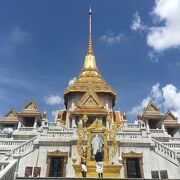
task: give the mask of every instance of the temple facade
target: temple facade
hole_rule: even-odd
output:
[[[129,124],[125,112],[114,111],[116,96],[116,92],[103,78],[100,73],[96,64],[96,59],[93,53],[92,40],[92,12],[90,8],[89,13],[89,27],[88,48],[83,67],[79,75],[73,83],[64,90],[64,98],[65,110],[59,110],[54,120],[47,119],[47,111],[42,113],[37,104],[32,98],[23,106],[22,111],[18,112],[14,109],[9,110],[0,121],[0,179],[6,178],[10,180],[16,177],[82,177],[81,172],[81,163],[86,161],[87,169],[87,177],[97,177],[95,157],[98,150],[103,154],[103,161],[104,177],[123,178],[164,178],[175,179],[180,178],[180,124],[175,116],[169,111],[164,114],[160,110],[151,100],[145,108],[143,114],[137,114],[137,123]]]

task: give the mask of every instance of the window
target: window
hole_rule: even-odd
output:
[[[161,170],[160,173],[161,179],[167,179],[168,177],[168,175],[167,170]]]
[[[152,178],[156,178],[159,179],[159,175],[158,171],[151,171]]]
[[[139,159],[137,158],[127,158],[127,177],[130,178],[141,178],[140,168],[139,163]]]

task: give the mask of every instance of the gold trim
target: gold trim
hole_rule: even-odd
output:
[[[93,90],[92,88],[88,90],[81,99],[78,104],[78,107],[81,108],[85,108],[89,109],[90,107],[90,109],[95,108],[103,108],[103,104],[100,100],[97,95]]]
[[[139,160],[139,164],[140,168],[141,178],[144,178],[143,162],[143,153],[137,153],[132,151],[127,153],[122,152],[123,163],[124,169],[124,175],[126,179],[127,177],[127,158],[138,158]]]
[[[57,151],[49,152],[48,150],[47,155],[47,162],[46,160],[47,166],[46,173],[46,177],[49,177],[50,171],[50,169],[52,157],[64,157],[63,173],[63,177],[67,176],[66,175],[66,167],[68,155],[68,152],[63,152],[59,150],[55,150]]]

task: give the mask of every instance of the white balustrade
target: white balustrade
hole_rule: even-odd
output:
[[[16,168],[17,162],[17,160],[11,160],[13,161],[8,161],[0,162],[0,168],[1,166],[0,175],[0,180],[13,180],[14,178]]]
[[[180,141],[180,138],[176,137],[172,137],[171,136],[170,141]]]
[[[150,132],[153,134],[163,134],[164,133],[163,129],[150,129]]]
[[[34,128],[32,127],[23,127],[19,128],[19,131],[33,131]]]
[[[168,147],[167,147],[163,144],[152,138],[152,140],[155,144],[155,148],[154,151],[158,154],[162,156],[171,162],[177,165],[179,165],[177,158],[176,160],[177,153]]]
[[[72,138],[73,134],[73,132],[71,131],[62,131],[64,132],[56,131],[48,131],[47,137],[48,136],[49,137],[53,137],[64,138],[62,139],[67,138]]]
[[[121,139],[133,139],[142,138],[142,136],[140,132],[139,133],[137,132],[118,132],[117,135],[118,138]]]
[[[132,129],[136,128],[140,128],[140,125],[138,124],[127,124],[127,128],[134,128]]]
[[[174,143],[170,142],[165,142],[163,143],[166,147],[170,148],[180,148],[180,143],[178,143],[172,142]],[[180,149],[179,149],[179,150],[180,150]]]
[[[1,140],[0,142],[0,146],[17,146],[27,141],[23,140]]]
[[[25,142],[19,146],[11,150],[11,155],[14,154],[19,154],[24,155],[22,154],[27,153],[28,150],[28,152],[32,150],[33,150],[34,141],[38,138],[37,137],[33,137],[33,138]]]

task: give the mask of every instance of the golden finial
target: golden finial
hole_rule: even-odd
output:
[[[75,154],[75,152],[72,158],[73,164],[75,164],[77,160],[77,158]]]
[[[87,54],[89,54],[93,55],[92,44],[92,10],[90,5],[89,14],[89,33],[88,46],[88,50]]]
[[[47,119],[47,113],[48,112],[44,111],[43,116],[44,119]]]

